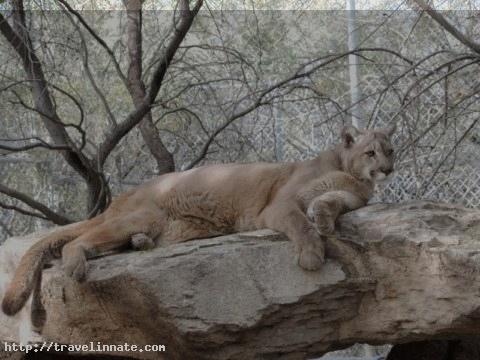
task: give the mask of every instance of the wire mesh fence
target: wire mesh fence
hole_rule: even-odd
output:
[[[341,128],[352,121],[351,91],[346,50],[346,12],[247,12],[243,13],[225,12],[211,14],[212,18],[204,17],[202,25],[178,57],[152,111],[160,137],[174,157],[177,171],[207,163],[270,161],[296,161],[312,158],[320,151],[338,142]],[[394,141],[397,161],[395,175],[390,184],[379,189],[373,201],[399,202],[412,199],[430,199],[462,204],[469,207],[480,207],[479,151],[480,87],[478,80],[479,57],[445,35],[443,29],[426,17],[416,12],[400,11],[363,11],[358,14],[362,42],[356,56],[361,57],[359,72],[359,103],[361,119],[368,128],[396,124],[398,128]],[[78,220],[88,215],[85,180],[66,164],[59,152],[31,151],[0,158],[0,181],[31,196],[49,207]],[[114,196],[156,175],[156,163],[138,130],[134,128],[109,157],[102,169]],[[53,73],[71,73],[75,91],[88,112],[85,129],[88,139],[85,149],[86,156],[94,161],[97,148],[108,128],[100,99],[93,94],[82,71],[82,57],[62,57],[65,63],[45,62],[46,69]],[[5,93],[0,100],[5,121],[1,138],[23,138],[26,134],[50,140],[44,128],[38,125],[38,113],[23,108],[15,95]],[[107,97],[113,110],[119,119],[127,115],[129,107],[115,81],[116,71],[92,67],[105,89],[110,89]],[[0,240],[7,232],[25,233],[51,224],[2,209],[0,213]],[[63,25],[38,36],[38,41],[62,40],[66,29],[70,29],[71,23],[55,12],[52,23]],[[448,17],[476,34],[479,22],[468,12],[450,12]],[[57,93],[62,114],[77,114],[77,109]],[[10,59],[12,55],[5,51],[2,71],[21,74]],[[89,14],[100,22],[104,18],[123,29],[115,14]],[[91,51],[91,65],[108,63],[104,54]],[[154,48],[158,41],[157,30],[145,38],[145,49]],[[160,14],[146,14],[145,24],[155,30]],[[218,28],[224,41],[218,42],[205,35]],[[1,85],[7,90],[15,79],[4,77]],[[3,196],[8,205],[26,205]],[[71,88],[59,78],[57,86]],[[283,35],[272,45],[272,41],[281,31]]]
[[[399,202],[416,199],[425,199],[462,204],[468,207],[480,207],[480,164],[479,155],[480,147],[475,141],[475,130],[459,142],[460,137],[478,121],[474,116],[463,117],[461,121],[438,125],[438,118],[442,116],[444,92],[441,88],[436,91],[430,91],[414,106],[400,109],[387,102],[377,109],[378,97],[366,98],[363,108],[375,113],[369,122],[371,127],[380,127],[395,123],[398,129],[393,141],[398,155],[395,174],[389,184],[381,187],[372,201]],[[218,135],[202,163],[268,161],[296,161],[312,158],[321,151],[340,141],[341,128],[349,122],[346,116],[335,118],[336,109],[326,109],[324,104],[319,104],[318,99],[310,102],[305,94],[300,97],[297,93],[298,99],[274,104],[270,107],[260,108],[224,133]],[[197,134],[192,142],[191,152],[186,147],[176,153],[176,161],[180,164],[189,164],[195,153],[195,147],[205,143],[207,137],[187,126],[185,136],[192,138],[192,134]],[[372,83],[367,86],[372,92],[379,93],[383,89],[381,83],[371,75]],[[171,146],[177,141],[179,137],[173,136]],[[420,112],[422,121],[417,120]]]

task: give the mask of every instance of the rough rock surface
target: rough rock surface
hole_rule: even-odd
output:
[[[411,202],[398,205],[372,205],[342,216],[338,221],[337,235],[327,240],[328,261],[320,272],[305,272],[294,263],[292,245],[283,236],[267,230],[195,241],[150,251],[118,254],[91,260],[87,283],[78,284],[64,277],[57,265],[45,271],[42,292],[47,318],[41,339],[67,344],[87,344],[92,341],[107,344],[165,344],[167,352],[163,353],[128,353],[132,358],[183,359],[306,359],[359,342],[382,344],[448,338],[478,334],[480,329],[480,211],[451,205],[428,202]],[[38,239],[38,235],[24,239],[12,238],[0,247],[0,260],[4,277],[0,279],[0,291],[13,270],[19,256],[29,244]],[[14,341],[34,340],[23,324],[29,313],[26,309],[14,319],[0,315],[0,339]]]

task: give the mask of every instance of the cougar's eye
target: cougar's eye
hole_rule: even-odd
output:
[[[372,149],[371,151],[366,151],[368,152],[364,153],[370,157],[376,156],[375,155],[375,153]]]
[[[386,151],[386,155],[388,156],[392,156],[394,152],[394,150],[392,149],[390,149]]]

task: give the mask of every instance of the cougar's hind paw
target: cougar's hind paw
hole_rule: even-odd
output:
[[[63,267],[66,274],[66,275],[79,282],[81,282],[85,281],[86,277],[87,267],[87,262],[85,258],[74,258],[76,259],[69,260],[64,263]]]
[[[155,246],[155,244],[152,238],[143,233],[140,233],[132,235],[131,240],[131,245],[134,250],[142,251],[147,250],[153,249]]]

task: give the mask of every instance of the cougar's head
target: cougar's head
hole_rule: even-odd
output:
[[[395,130],[394,126],[386,128],[382,128],[369,130],[360,130],[352,126],[347,126],[342,131],[342,141],[340,155],[343,169],[355,177],[361,180],[372,181],[383,181],[394,169],[394,151],[390,139]]]

